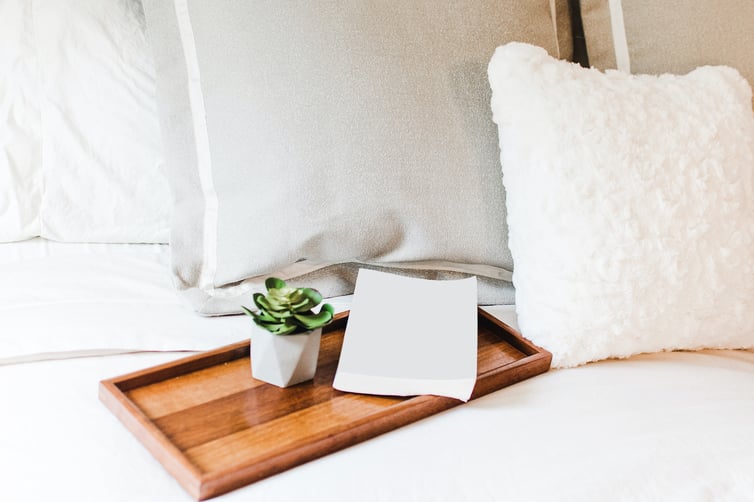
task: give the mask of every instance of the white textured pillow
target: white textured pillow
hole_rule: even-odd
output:
[[[145,23],[141,2],[137,0],[42,0],[33,2],[12,0],[0,4],[0,71],[0,132],[9,131],[0,140],[0,241],[20,240],[39,235],[53,240],[100,242],[167,242],[169,234],[170,192],[162,167],[162,152],[155,98],[153,61],[145,39]]]
[[[494,120],[499,128],[504,184],[506,188],[510,247],[514,261],[517,313],[523,334],[553,352],[553,366],[572,366],[596,360],[661,350],[754,347],[754,121],[749,84],[734,70],[726,67],[701,67],[684,76],[633,76],[615,71],[604,73],[553,59],[540,49],[520,43],[498,48],[489,66]]]

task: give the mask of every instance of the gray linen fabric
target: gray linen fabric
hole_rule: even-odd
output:
[[[754,86],[754,3],[750,0],[721,0],[709,1],[687,0],[622,0],[616,3],[605,0],[580,0],[581,11],[590,64],[601,69],[617,68],[616,44],[618,52],[627,50],[629,69],[632,73],[660,74],[665,73],[684,74],[699,66],[710,65],[727,65],[735,68]]]
[[[558,0],[558,34],[554,26],[549,0],[378,1],[328,0],[145,0],[147,24],[157,63],[159,102],[168,169],[175,200],[171,239],[174,280],[199,313],[218,314],[236,311],[267,274],[316,286],[327,296],[350,293],[358,266],[380,267],[435,279],[479,275],[481,303],[508,303],[513,301],[505,210],[496,131],[490,113],[486,67],[495,47],[514,39],[536,44],[567,59],[571,56],[570,28],[566,0]]]

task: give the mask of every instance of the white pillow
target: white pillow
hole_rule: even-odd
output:
[[[509,242],[515,266],[513,277],[519,323],[524,335],[553,352],[553,366],[572,366],[600,359],[661,350],[754,347],[754,123],[749,85],[733,68],[704,66],[684,76],[633,76],[615,71],[603,72],[552,59],[542,50],[522,43],[498,47],[489,66],[494,121],[498,123],[509,228]]]
[[[170,193],[162,168],[161,140],[156,112],[153,62],[145,38],[145,22],[140,0],[42,0],[31,2],[13,0],[0,6],[0,29],[10,25],[14,28],[0,36],[0,69],[11,68],[7,81],[0,85],[0,127],[7,126],[13,133],[0,148],[12,149],[16,154],[0,155],[0,178],[12,209],[0,211],[0,240],[18,240],[40,235],[53,240],[101,242],[167,242],[169,231]],[[5,112],[4,102],[9,102],[10,112]],[[5,10],[13,16],[6,19]]]
[[[39,108],[37,96],[37,71],[34,58],[33,33],[28,28],[31,17],[30,2],[7,1],[0,4],[0,242],[23,240],[38,234],[38,210],[41,200],[41,146]]]

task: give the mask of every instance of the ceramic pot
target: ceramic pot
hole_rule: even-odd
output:
[[[251,364],[252,376],[256,379],[281,387],[287,387],[312,379],[316,371],[322,330],[321,328],[298,334],[288,335],[277,335],[255,325],[251,337]]]

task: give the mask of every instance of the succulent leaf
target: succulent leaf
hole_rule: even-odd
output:
[[[245,314],[252,317],[252,318],[256,318],[256,314],[246,307],[245,306],[241,306],[241,308]]]
[[[271,310],[268,302],[264,294],[260,293],[255,293],[252,298],[254,303],[258,309],[263,310]]]
[[[315,306],[322,302],[323,298],[321,294],[317,290],[310,288],[302,288],[302,292]]]
[[[291,305],[291,310],[297,313],[303,313],[307,312],[317,305],[315,303],[311,302],[311,300],[305,297],[301,302]]]
[[[270,277],[265,280],[265,286],[268,291],[272,289],[280,289],[286,287],[286,283],[282,280],[278,278]]]
[[[273,334],[280,335],[285,335],[294,334],[298,328],[298,326],[294,325],[290,325],[292,326],[287,326],[286,328],[276,332]]]
[[[294,314],[295,319],[308,330],[315,329],[323,326],[330,322],[333,318],[333,309],[329,304],[325,304],[318,314]]]
[[[273,288],[268,291],[267,298],[277,303],[284,304],[290,302],[292,298],[296,295],[298,291],[297,288],[287,287],[281,288]]]
[[[334,318],[335,312],[335,311],[334,307],[330,304],[323,304],[321,308],[321,312],[323,310],[329,312]]]
[[[282,302],[276,298],[267,295],[264,300],[266,303],[266,309],[272,311],[282,311],[286,310],[286,306],[284,302]]]
[[[267,295],[258,292],[253,295],[253,301],[260,312],[254,312],[242,306],[244,313],[252,317],[255,323],[273,333],[283,335],[306,331],[324,326],[333,320],[334,310],[330,304],[324,304],[317,315],[311,310],[322,302],[322,295],[313,288],[298,288],[287,286],[285,282],[279,279],[270,277],[265,282],[268,291]]]
[[[270,323],[265,323],[257,322],[257,326],[258,325],[264,328],[274,334],[282,335],[291,334],[299,327],[295,324],[281,323],[274,324]]]
[[[243,306],[241,306],[245,314],[251,317],[256,321],[260,321],[266,323],[275,323],[279,322],[279,320],[271,316],[266,312],[263,309],[258,312],[254,312]]]
[[[271,310],[266,312],[265,313],[278,321],[288,318],[292,317],[293,313],[287,310],[280,310],[282,311],[275,310]]]

